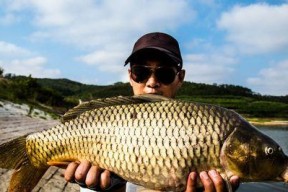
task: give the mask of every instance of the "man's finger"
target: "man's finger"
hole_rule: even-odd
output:
[[[196,172],[191,172],[188,177],[187,181],[186,192],[196,192],[197,182],[197,176]]]
[[[75,172],[79,164],[75,163],[76,162],[72,162],[70,163],[69,163],[65,171],[64,176],[65,180],[69,182],[70,182],[74,181],[75,177],[74,178]]]
[[[75,174],[75,180],[79,182],[83,182],[81,183],[85,182],[86,176],[91,166],[91,163],[89,161],[85,160],[83,161],[81,161],[81,162],[77,168]]]
[[[101,170],[100,168],[96,166],[92,166],[89,170],[86,176],[86,178],[85,182],[88,187],[89,189],[89,187],[93,187],[100,183],[100,178]]]
[[[100,185],[101,189],[105,189],[109,187],[111,183],[110,174],[111,173],[107,170],[105,170],[105,171],[101,173],[100,178]]]
[[[240,182],[240,180],[238,176],[233,176],[230,178],[230,182],[232,186],[233,190],[234,191],[235,191],[239,188]]]
[[[225,187],[225,184],[220,174],[214,170],[210,170],[208,173],[209,176],[213,183],[214,187],[216,190],[216,192],[220,192],[224,191]]]
[[[205,192],[214,192],[215,190],[213,182],[210,178],[207,172],[205,171],[200,172],[200,178],[203,185],[204,189]]]

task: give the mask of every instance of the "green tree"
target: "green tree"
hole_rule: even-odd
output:
[[[4,70],[1,66],[0,68],[0,77],[3,77],[4,71]]]

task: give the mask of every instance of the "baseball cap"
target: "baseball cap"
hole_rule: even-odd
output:
[[[134,45],[132,52],[128,58],[126,59],[125,64],[124,66],[128,64],[130,62],[134,55],[146,49],[155,49],[162,52],[166,55],[170,57],[175,62],[181,70],[183,63],[180,50],[179,45],[176,39],[169,35],[164,33],[158,32],[152,32],[154,33],[149,33],[144,35],[138,39]]]

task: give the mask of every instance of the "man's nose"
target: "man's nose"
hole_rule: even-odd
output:
[[[148,79],[146,83],[148,87],[155,88],[160,86],[160,84],[157,79],[154,73],[152,73]]]

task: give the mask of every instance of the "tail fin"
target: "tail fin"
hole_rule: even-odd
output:
[[[48,168],[48,167],[41,169],[33,166],[30,161],[27,155],[26,150],[26,136],[22,136],[6,143],[0,145],[0,168],[11,169],[15,169],[15,170],[10,181],[9,191],[17,192],[24,191],[31,191],[36,185]]]

